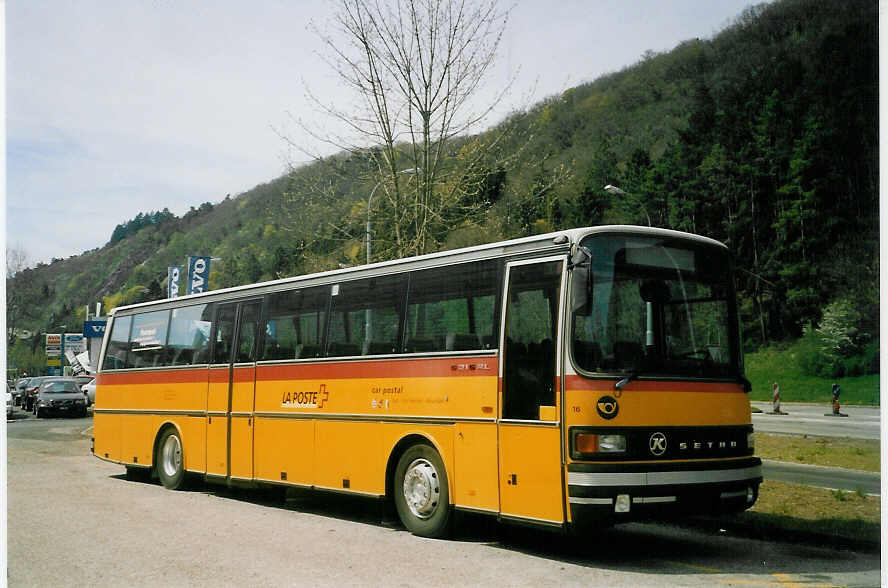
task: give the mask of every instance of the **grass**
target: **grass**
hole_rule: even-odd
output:
[[[867,496],[861,492],[843,492],[767,480],[761,484],[758,500],[754,507],[738,516],[737,521],[764,534],[801,532],[821,534],[849,540],[876,543],[880,542],[880,498],[875,496]]]
[[[786,349],[772,347],[745,355],[746,376],[753,386],[750,398],[757,401],[770,401],[773,382],[779,382],[782,402],[813,402],[831,405],[832,400],[831,391],[833,380],[815,377],[804,374],[798,364],[793,346]],[[843,405],[879,405],[879,374],[865,376],[841,378],[835,380],[841,387],[842,392],[840,400]]]
[[[880,472],[880,442],[876,440],[863,440],[836,438],[815,438],[755,433],[756,455],[761,458],[805,464],[838,467],[874,472]]]

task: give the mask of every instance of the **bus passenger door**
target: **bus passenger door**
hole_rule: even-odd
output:
[[[253,459],[254,425],[253,420],[255,388],[257,349],[260,340],[259,323],[262,302],[255,300],[239,304],[238,315],[237,336],[231,373],[231,397],[229,445],[230,477],[234,479],[253,480]]]
[[[211,363],[209,374],[209,382],[207,400],[207,431],[206,460],[208,477],[220,477],[227,478],[229,474],[228,448],[229,444],[229,425],[232,354],[234,343],[237,303],[218,305],[216,312]]]
[[[502,388],[501,411],[499,423],[500,499],[502,516],[560,524],[564,523],[563,491],[562,487],[559,382],[559,320],[562,295],[563,257],[509,263],[507,267],[500,380]]]
[[[253,416],[256,364],[256,350],[259,340],[259,315],[261,308],[260,300],[218,305],[212,364],[210,370],[210,381],[207,402],[207,475],[228,478],[252,479],[253,470]]]

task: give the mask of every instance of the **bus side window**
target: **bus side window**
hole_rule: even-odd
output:
[[[495,295],[499,288],[497,265],[496,261],[481,261],[419,271],[411,273],[408,301],[405,352],[459,351],[489,349],[494,338],[495,324]]]
[[[406,292],[407,276],[397,275],[365,279],[339,284],[338,293],[332,298],[331,323],[328,335],[326,355],[331,356],[377,355],[398,353],[402,330],[401,325],[403,302]]]
[[[265,330],[265,342],[262,360],[281,360],[319,357],[321,349],[321,338],[326,327],[326,319],[329,296],[329,287],[315,287],[301,290],[296,290],[274,293],[269,296],[268,315]]]
[[[242,303],[241,310],[241,314],[239,322],[238,339],[236,351],[235,363],[240,363],[256,361],[258,349],[260,343],[259,318],[261,307],[261,303],[257,302]]]
[[[503,419],[538,420],[541,406],[555,406],[555,346],[562,265],[561,260],[514,266],[510,272],[506,319],[506,340],[503,394]]]
[[[193,354],[192,359],[192,364],[206,364],[210,362],[210,340],[212,323],[213,305],[213,303],[202,305],[203,309],[199,318],[195,319],[193,324],[194,330],[192,345]]]
[[[167,365],[177,366],[201,363],[207,363],[206,350],[208,346],[210,333],[210,321],[203,318],[208,315],[207,310],[208,304],[203,304],[173,309],[170,324],[170,329],[167,347]]]
[[[231,359],[232,342],[234,331],[234,325],[236,306],[235,304],[228,304],[219,306],[216,317],[215,332],[212,364],[223,364],[230,363]]]
[[[134,315],[132,331],[130,337],[130,348],[127,357],[127,367],[135,368],[156,367],[165,365],[165,352],[169,322],[170,311],[166,310],[145,313]]]
[[[131,315],[126,317],[114,318],[110,340],[109,340],[102,366],[102,370],[120,369],[126,367],[126,358],[129,346],[129,334],[132,321]]]

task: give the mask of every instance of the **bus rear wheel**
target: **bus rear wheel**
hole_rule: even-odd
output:
[[[164,487],[173,490],[183,489],[185,483],[184,455],[182,443],[179,433],[171,427],[166,429],[160,438],[157,448],[157,453],[155,461],[157,474]]]
[[[451,511],[449,500],[449,488],[445,469],[439,454],[431,447],[424,444],[417,444],[409,448],[401,457],[395,471],[393,488],[395,505],[400,519],[407,529],[415,535],[432,538],[445,537],[450,531]]]

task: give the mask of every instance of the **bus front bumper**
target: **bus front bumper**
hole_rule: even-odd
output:
[[[662,519],[689,514],[720,514],[741,512],[751,507],[757,499],[759,486],[762,481],[761,460],[757,458],[749,458],[739,461],[654,464],[568,464],[568,494],[572,523],[581,526],[585,523],[608,521],[614,523],[635,520]]]

